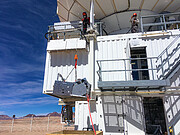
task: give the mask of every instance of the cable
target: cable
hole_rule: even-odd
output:
[[[70,75],[75,68],[74,66],[73,68],[68,75],[65,80],[67,80]]]
[[[60,76],[61,78],[61,79],[64,83],[65,81],[65,79],[63,77],[60,73],[58,73],[57,78],[58,81]]]
[[[89,95],[87,95],[87,99],[89,112],[91,122],[93,129],[95,135],[96,135],[96,133],[92,119],[91,113],[90,110],[90,106],[89,102],[90,100]]]

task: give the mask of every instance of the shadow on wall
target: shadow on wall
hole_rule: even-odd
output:
[[[79,129],[78,125],[75,125],[75,130],[80,130],[89,131],[93,131],[93,129],[92,125],[90,121],[90,117],[88,115],[87,117],[87,127],[83,127],[83,129]],[[96,131],[99,131],[99,126],[95,124],[94,123],[94,127]]]
[[[170,79],[171,88],[172,87],[176,87],[180,86],[180,70],[179,70],[174,74],[173,75]],[[178,62],[178,66],[180,63],[180,62]],[[179,66],[175,67],[178,68],[179,68]],[[179,56],[180,56],[180,55],[179,54]],[[175,70],[174,69],[174,71],[175,71]]]
[[[96,107],[96,102],[92,102],[94,101],[90,102],[90,109],[91,107],[90,111],[91,111],[92,118],[94,121],[93,120],[94,127],[96,131],[99,131],[99,129],[98,125],[94,124],[95,123],[96,123],[95,119],[93,118],[93,114],[92,113],[96,113],[97,108]],[[87,116],[87,129],[85,126],[84,130],[88,129],[87,130],[89,129],[90,130],[94,131],[93,130],[90,118],[91,117]],[[88,113],[88,115],[89,115],[89,114]]]
[[[142,104],[139,98],[138,97],[126,96],[102,96],[103,104],[103,109],[105,122],[105,126],[106,132],[111,132],[124,133],[124,130],[128,127],[128,126],[127,122],[131,124],[135,127],[141,130],[144,130],[144,127],[142,117]],[[127,131],[125,131],[125,132],[129,132]],[[126,123],[126,128],[125,126]]]
[[[74,57],[76,53],[78,55],[78,59],[77,64],[78,66],[83,65],[87,65],[88,63],[88,52],[85,50],[77,50],[77,52],[73,50],[67,50],[65,51],[51,52],[51,66],[54,67],[59,66],[57,67],[64,66],[74,66],[75,64],[75,62]]]
[[[90,121],[90,117],[88,115],[87,118],[87,128],[83,128],[83,130],[86,130],[93,131],[93,129],[92,125]],[[98,125],[94,124],[94,127],[96,131],[99,131]]]
[[[126,96],[124,102],[125,100],[124,105],[124,111],[126,112],[124,112],[126,116],[125,117],[126,121],[128,122],[137,128],[141,130],[144,130],[144,122],[143,124],[144,119],[142,119],[143,117],[143,110],[141,98],[136,96]]]
[[[180,96],[165,96],[164,98],[165,112],[165,113],[167,120],[166,119],[168,128],[171,126],[172,127],[174,127],[176,124],[180,119],[179,120],[180,116],[180,109],[179,111],[180,107],[179,109],[180,103],[179,105],[180,101],[179,103],[180,99]]]
[[[171,125],[172,129],[180,119],[180,96],[178,95],[168,95],[164,97],[164,99],[165,113],[167,120],[166,118],[167,124],[167,126],[170,127]],[[175,74],[174,73],[170,79],[171,87],[179,87],[180,85],[180,70],[178,70]],[[173,88],[172,91],[174,90]]]

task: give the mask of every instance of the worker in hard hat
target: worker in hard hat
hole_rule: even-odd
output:
[[[139,20],[137,17],[137,13],[133,13],[133,15],[132,15],[130,20],[131,24],[131,32],[134,33],[138,32],[138,28]]]
[[[87,25],[90,25],[90,19],[91,18],[87,17],[87,13],[85,12],[83,12],[83,20],[82,18],[83,26],[83,34],[86,34],[87,29]]]

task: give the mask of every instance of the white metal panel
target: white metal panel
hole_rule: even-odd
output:
[[[68,11],[70,9],[74,2],[74,0],[57,0],[58,4],[60,2]]]
[[[140,7],[141,1],[142,0],[131,0],[130,3],[130,10],[138,9]]]
[[[85,40],[81,40],[77,38],[73,38],[75,39],[66,39],[65,41],[63,40],[50,40],[48,43],[47,47],[47,51],[52,51],[61,50],[65,50],[80,49],[86,49],[86,42]]]
[[[163,10],[164,12],[165,7],[171,2],[171,0],[159,0],[153,11],[161,13]],[[165,11],[167,11],[166,9]],[[173,2],[174,1],[172,1],[172,2]],[[172,6],[172,8],[173,8],[173,7]]]
[[[172,130],[175,130],[175,132],[177,135],[179,131],[180,131],[178,126],[180,122],[180,106],[179,108],[180,104],[180,96],[176,95],[178,96],[165,96],[164,99],[164,103],[165,113],[167,125],[168,127],[166,128],[169,128],[170,126],[174,129]]]
[[[71,18],[73,20],[80,20],[81,17],[82,19],[82,14],[85,10],[81,7],[83,6],[81,6],[77,3],[75,2],[71,9],[71,12],[74,14],[70,14],[72,15],[68,17]],[[88,1],[88,6],[90,3],[90,1]],[[75,12],[76,15],[74,15]],[[87,3],[87,2],[86,1],[86,3]]]
[[[149,38],[144,40],[144,45],[145,43],[147,47],[146,49],[147,57],[157,57],[171,44],[173,44],[171,48],[168,49],[168,52],[169,54],[172,53],[173,49],[175,49],[175,48],[180,42],[180,38],[176,36],[172,35],[173,36],[163,37]],[[177,55],[175,55],[171,58],[169,62],[170,62],[169,64],[172,64],[177,57],[178,57],[178,53],[175,54]],[[162,56],[162,60],[165,60],[167,58],[166,51]],[[168,67],[168,63],[166,63],[163,67],[164,70],[168,69],[169,65]],[[153,68],[156,68],[156,62],[154,59],[153,64]],[[157,73],[159,74],[154,74],[155,79],[157,79],[157,75],[162,74],[162,72]],[[150,79],[152,79],[152,75],[150,70],[149,72],[150,76]],[[157,64],[157,65],[161,63],[161,60],[159,60]],[[151,63],[152,62],[148,61],[148,65],[151,65]]]
[[[117,10],[117,11],[121,11],[127,9],[128,7],[128,1],[126,0],[114,0]]]
[[[67,51],[62,51],[50,52],[52,53],[47,52],[46,66],[44,82],[44,90],[53,90],[53,86],[56,79],[57,81],[57,75],[58,73],[62,74],[63,77],[66,78],[70,72],[74,67],[75,62],[74,57],[74,56],[76,53],[76,51],[72,50],[65,50]],[[87,50],[77,50],[78,59],[77,74],[77,78],[87,78],[87,81],[89,76],[88,67],[88,52],[85,51]],[[73,71],[68,78],[67,81],[74,82],[75,80],[75,71]]]
[[[88,13],[89,13],[90,9],[90,0],[78,0],[78,4],[79,3],[83,6],[79,7],[78,5],[78,8],[83,8],[84,11],[82,12],[86,11],[87,9]],[[78,15],[82,16],[82,13],[76,15],[80,16]],[[76,6],[76,8],[77,8],[77,7]],[[85,9],[86,9],[86,10],[85,10]]]
[[[47,86],[49,80],[48,79],[49,76],[48,76],[50,64],[50,53],[47,52],[46,57],[46,62],[45,69],[44,78],[43,89],[43,93],[45,93],[45,91],[46,91],[48,87]]]
[[[98,41],[97,44],[97,48],[95,52],[95,59],[98,60],[105,60],[120,59],[127,58],[126,53],[127,39],[115,39],[117,40],[109,39],[111,40],[102,41]],[[125,73],[121,72],[112,72],[110,73],[102,73],[103,79],[104,81],[108,81],[123,80],[125,79]],[[118,61],[113,62],[114,61],[110,62],[102,62],[102,69],[105,70],[121,69],[125,69],[124,63],[125,62],[121,61],[116,62]],[[96,71],[98,70],[97,63],[96,65]],[[98,79],[99,78],[96,78],[96,83]],[[111,37],[113,37],[112,35]]]
[[[62,30],[66,29],[69,29],[74,28],[71,24],[70,22],[57,22],[59,23],[54,23],[54,28],[55,30],[59,30],[64,29]]]
[[[124,106],[124,112],[126,116],[125,119],[125,132],[126,130],[128,134],[137,135],[143,135],[145,134],[144,130],[145,132],[145,124],[144,126],[145,119],[143,114],[143,110],[142,97],[134,96],[124,96],[124,101],[125,99]]]
[[[177,121],[179,122],[175,124],[174,129],[174,134],[176,135],[180,134],[180,121]]]
[[[90,101],[92,102],[91,107],[91,112],[94,125],[99,131],[103,131],[103,135],[124,135],[123,128],[127,134],[132,135],[144,135],[144,119],[142,114],[143,110],[142,108],[141,97],[133,96],[119,96],[110,95],[106,96],[100,96],[98,97],[98,101]],[[87,102],[83,101],[77,101],[76,104],[75,109],[76,107],[75,114],[75,126],[77,130],[81,130],[84,128],[90,127],[88,117],[89,117],[88,106]],[[122,116],[123,112],[126,116],[125,119],[126,117],[125,123]],[[121,102],[124,100],[126,102]]]
[[[144,0],[144,2],[142,8],[145,9],[151,10],[157,1],[158,0]]]
[[[107,15],[114,13],[114,11],[115,11],[113,7],[112,0],[104,0],[106,1],[102,0],[95,0],[95,2],[99,2],[98,3],[101,7],[102,9],[105,13]],[[108,6],[107,7],[107,5],[108,5]]]
[[[128,135],[145,135],[145,132],[137,128],[137,127],[130,123],[126,121],[125,122],[125,127],[126,125]]]
[[[100,8],[98,4],[95,2],[94,3],[95,16],[95,19],[103,18],[104,17],[104,13],[103,12]]]
[[[87,101],[77,101],[75,104],[75,126],[76,130],[83,130],[83,128],[92,128],[92,126],[91,122],[88,108],[88,104]],[[98,130],[99,127],[98,126],[97,109],[98,103],[95,103],[95,101],[90,101],[90,106],[91,114],[95,130]],[[92,102],[94,103],[91,103]]]
[[[106,18],[102,19],[102,22],[105,22],[105,25],[109,27],[105,27],[105,30],[111,33],[112,32],[116,31],[118,28],[119,30],[119,28],[116,15],[111,15],[113,16],[110,16]],[[113,21],[113,26],[112,24]]]

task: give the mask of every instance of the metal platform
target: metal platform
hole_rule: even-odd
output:
[[[68,130],[64,130],[62,131],[56,132],[49,134],[46,135],[82,135],[80,134],[87,135],[92,135],[95,133],[92,131],[82,131]],[[101,131],[96,131],[96,134],[99,135],[103,135],[103,132]]]
[[[171,85],[170,84],[169,80],[135,80],[131,81],[99,81],[98,83],[98,87],[102,90],[110,89],[119,90],[146,90],[159,89],[163,87],[167,87]]]

